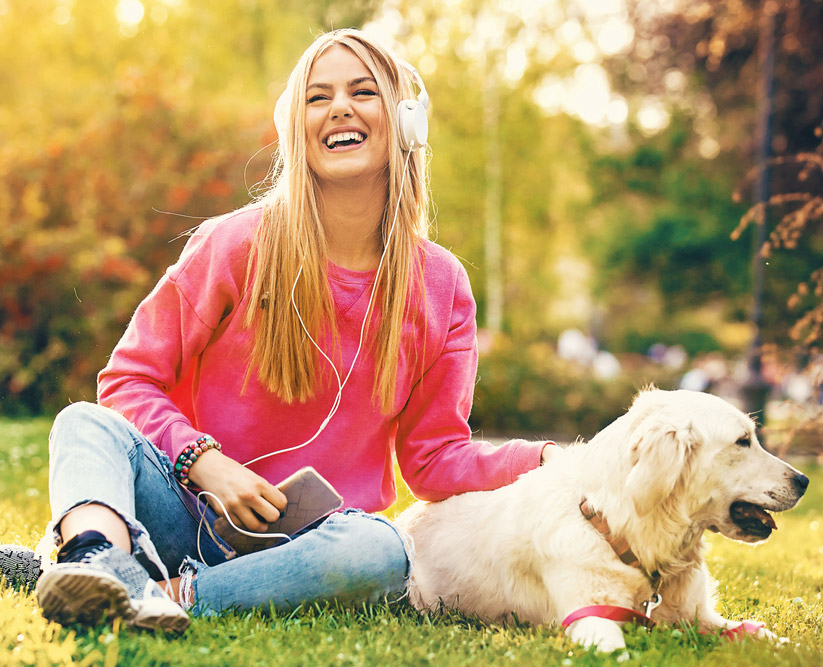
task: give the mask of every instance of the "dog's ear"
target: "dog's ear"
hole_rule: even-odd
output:
[[[694,434],[689,424],[674,425],[672,421],[658,414],[651,414],[641,421],[633,431],[629,445],[629,454],[632,466],[626,481],[626,488],[633,501],[639,516],[645,516],[670,495],[685,469],[688,459],[694,447]]]

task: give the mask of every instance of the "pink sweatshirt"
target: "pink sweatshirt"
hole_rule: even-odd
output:
[[[223,444],[223,453],[243,463],[269,452],[293,447],[310,439],[329,412],[338,389],[334,379],[309,402],[286,405],[260,385],[254,372],[242,393],[252,342],[251,332],[242,324],[248,296],[244,288],[247,262],[261,208],[251,207],[203,223],[189,240],[180,257],[140,305],[98,380],[98,402],[119,411],[174,461],[182,450],[206,432]],[[499,446],[472,440],[467,420],[471,408],[477,361],[475,307],[466,271],[452,254],[435,244],[425,243],[426,332],[408,323],[403,334],[416,345],[417,355],[400,355],[395,405],[391,415],[382,415],[371,396],[374,366],[365,345],[343,394],[338,412],[317,439],[302,449],[270,457],[249,466],[275,485],[303,465],[312,465],[340,492],[347,506],[373,511],[387,508],[396,498],[392,454],[395,450],[403,477],[417,498],[439,500],[458,493],[495,488],[507,484],[539,464],[543,443],[515,440]],[[337,313],[345,378],[355,353],[375,271],[355,272],[330,264],[327,273]]]

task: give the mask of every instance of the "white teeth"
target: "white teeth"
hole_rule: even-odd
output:
[[[358,132],[348,131],[330,135],[326,140],[326,145],[332,149],[336,144],[347,141],[352,141],[361,142],[365,140],[365,135]]]

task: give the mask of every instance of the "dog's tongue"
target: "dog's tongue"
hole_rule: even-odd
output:
[[[739,501],[732,504],[731,509],[732,518],[739,523],[748,523],[755,521],[760,523],[772,530],[776,530],[777,526],[772,516],[762,508],[750,503]]]

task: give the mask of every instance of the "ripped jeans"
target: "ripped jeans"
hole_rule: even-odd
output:
[[[400,598],[404,593],[412,556],[405,537],[387,520],[355,509],[333,514],[315,527],[276,547],[239,557],[216,535],[212,539],[205,527],[198,531],[202,512],[210,526],[217,517],[213,510],[174,480],[171,461],[120,414],[92,403],[75,403],[57,415],[50,437],[50,471],[49,488],[53,527],[58,527],[61,520],[72,508],[88,503],[100,503],[119,513],[130,529],[134,555],[156,580],[164,577],[163,569],[181,574],[181,600],[189,602],[193,615],[210,615],[229,609],[273,608],[286,611],[306,602],[333,600],[358,602]],[[166,568],[158,568],[155,562],[158,558]]]

